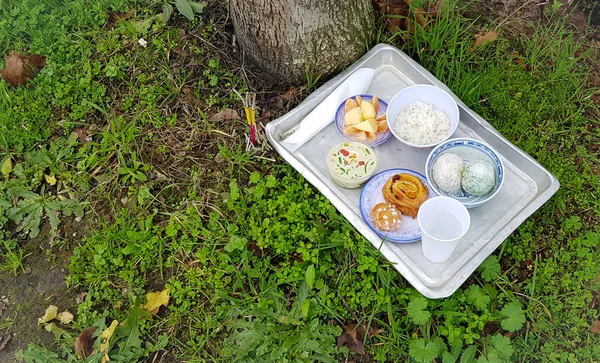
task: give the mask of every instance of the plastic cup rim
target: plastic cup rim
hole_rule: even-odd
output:
[[[440,199],[446,199],[460,206],[462,210],[466,211],[467,217],[466,221],[467,223],[467,228],[463,228],[463,232],[457,237],[450,239],[439,239],[434,237],[430,234],[426,232],[426,230],[422,227],[421,222],[421,216],[422,215],[418,214],[417,219],[418,224],[422,234],[426,236],[435,241],[445,243],[452,243],[459,240],[466,235],[470,227],[471,219],[470,214],[467,208],[461,203],[455,199],[449,197],[443,196],[437,196],[425,201],[421,207],[427,203],[433,200]]]

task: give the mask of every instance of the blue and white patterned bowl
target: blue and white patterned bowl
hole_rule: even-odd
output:
[[[360,197],[359,205],[362,217],[365,222],[378,236],[387,241],[399,243],[407,243],[419,241],[421,238],[421,230],[418,224],[418,220],[409,216],[402,215],[402,222],[398,231],[386,232],[380,231],[375,227],[371,216],[371,212],[375,205],[385,202],[382,189],[385,184],[393,175],[405,173],[413,175],[419,178],[427,187],[429,192],[428,199],[437,196],[428,183],[426,177],[419,173],[412,170],[400,168],[384,170],[373,176],[362,189]]]
[[[439,195],[451,197],[459,201],[467,208],[473,208],[482,205],[491,199],[498,193],[502,186],[505,178],[504,166],[502,161],[494,150],[483,142],[474,139],[466,138],[453,138],[439,145],[431,151],[426,161],[426,176],[430,186]],[[464,160],[465,164],[477,160],[484,160],[489,162],[494,166],[496,181],[494,188],[489,192],[482,196],[475,196],[470,194],[463,190],[457,195],[444,192],[438,188],[432,177],[432,170],[433,166],[439,157],[446,152],[450,152],[458,155]]]
[[[357,141],[365,144],[369,146],[376,146],[382,144],[390,138],[392,134],[391,130],[388,128],[386,131],[377,133],[375,139],[371,140],[361,140],[346,136],[343,132],[344,127],[345,107],[347,99],[345,99],[339,106],[336,112],[334,121],[337,129],[339,133],[344,139],[353,141]],[[379,107],[377,111],[376,117],[378,118],[382,116],[387,113],[388,104],[379,97]],[[360,94],[361,98],[366,101],[371,102],[373,97],[373,95]],[[354,99],[356,96],[349,97]]]

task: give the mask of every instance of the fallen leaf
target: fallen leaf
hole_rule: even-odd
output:
[[[157,292],[151,292],[146,295],[147,303],[148,304],[142,305],[144,309],[152,314],[156,314],[161,306],[167,307],[170,299],[169,293],[169,289],[164,289],[163,291]]]
[[[113,27],[114,25],[123,20],[125,20],[129,18],[133,15],[132,13],[112,12],[111,11],[108,16],[107,22],[105,26],[105,29],[109,29]]]
[[[433,18],[437,17],[437,16],[442,8],[443,4],[443,0],[439,0],[434,3],[430,1],[429,3],[428,1],[427,12],[429,17]]]
[[[0,300],[0,317],[1,317],[3,313],[6,309],[7,307],[8,299],[4,298],[5,299]]]
[[[475,42],[474,43],[469,50],[469,53],[471,53],[476,49],[484,45],[485,44],[492,42],[496,40],[498,36],[498,31],[494,29],[486,33],[486,32],[481,31],[475,38]]]
[[[590,329],[590,333],[595,334],[600,334],[600,320],[595,320],[593,323],[591,328]]]
[[[53,186],[55,185],[57,181],[55,177],[56,176],[51,175],[47,175],[45,174],[44,176],[46,181],[49,185]]]
[[[87,292],[83,292],[76,296],[75,301],[78,305],[84,302],[87,295]]]
[[[5,335],[0,337],[0,351],[2,351],[6,346],[11,339],[11,337],[10,333],[6,333]]]
[[[79,129],[75,129],[74,131],[77,135],[81,142],[87,142],[92,140],[90,139],[89,139],[87,134],[85,130],[81,128],[77,128]]]
[[[76,338],[75,343],[75,351],[77,355],[83,359],[89,356],[93,353],[93,346],[94,342],[93,337],[96,329],[93,327],[88,327]]]
[[[101,333],[100,336],[101,341],[100,344],[100,351],[103,355],[102,359],[102,363],[110,361],[108,354],[110,343],[110,339],[114,333],[115,330],[118,324],[118,320],[113,320],[110,326]]]
[[[347,346],[348,350],[359,354],[364,355],[365,354],[364,347],[364,339],[367,335],[372,336],[382,333],[384,331],[382,329],[378,329],[374,324],[370,324],[368,333],[363,325],[358,325],[355,323],[348,323],[347,325],[343,326],[344,332],[341,336],[337,337],[337,347],[339,348],[345,345]]]
[[[7,180],[10,173],[13,169],[13,166],[11,158],[9,156],[3,163],[1,169],[2,174]]]
[[[427,21],[426,17],[427,13],[423,10],[421,8],[415,7],[413,10],[416,19],[419,24],[426,30],[428,30]]]
[[[398,3],[382,2],[378,4],[381,14],[385,16],[385,28],[391,33],[395,33],[402,30],[406,30],[407,26],[407,18],[409,11],[409,6],[405,3]]]
[[[14,87],[26,84],[28,80],[34,77],[46,64],[46,58],[36,54],[28,55],[24,55],[13,52],[10,52],[8,57],[5,62],[6,66],[1,72],[2,78],[12,86]]]
[[[58,314],[56,318],[63,324],[68,324],[72,322],[73,322],[74,318],[73,314],[71,313],[67,310],[65,310],[65,311]]]
[[[530,66],[526,64],[523,58],[520,54],[517,53],[513,53],[514,60],[515,64],[519,65],[523,70],[530,70]]]
[[[232,120],[236,120],[240,119],[240,117],[236,111],[232,109],[225,109],[219,112],[220,113],[215,114],[209,118],[209,121],[217,121]]]
[[[58,309],[55,305],[50,305],[46,310],[44,316],[40,318],[38,318],[38,323],[41,324],[46,323],[56,318],[57,317]]]
[[[289,101],[293,99],[296,95],[298,91],[296,87],[292,86],[286,92],[280,96],[280,98],[286,101]]]

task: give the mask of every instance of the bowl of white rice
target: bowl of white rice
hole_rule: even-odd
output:
[[[413,85],[403,89],[394,96],[388,105],[386,116],[389,128],[394,136],[403,143],[413,148],[422,149],[432,148],[450,138],[456,130],[459,120],[459,109],[453,97],[443,90],[433,85]]]

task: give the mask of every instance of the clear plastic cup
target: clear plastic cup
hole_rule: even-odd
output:
[[[427,200],[419,209],[417,220],[422,233],[422,249],[425,256],[429,261],[436,263],[441,263],[447,261],[450,257],[455,249],[459,241],[467,232],[470,226],[470,214],[464,205],[458,201],[449,197],[439,196]]]

